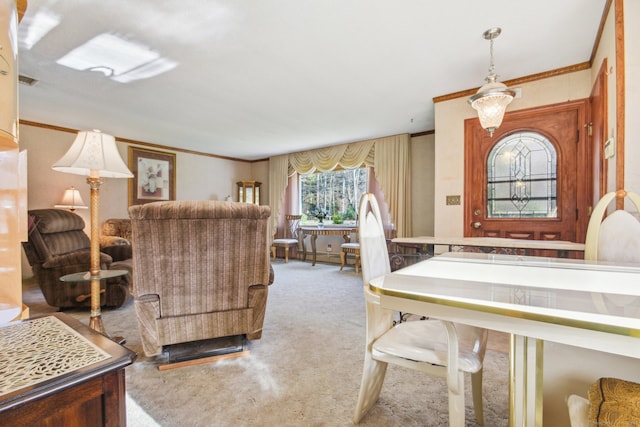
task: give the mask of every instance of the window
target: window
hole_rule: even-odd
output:
[[[300,198],[300,211],[302,215],[302,224],[310,224],[320,222],[339,224],[355,224],[360,196],[367,191],[368,177],[368,168],[363,168],[318,173],[300,176],[299,180]]]
[[[507,136],[496,143],[489,154],[487,164],[487,217],[492,218],[557,218],[557,156],[555,147],[548,139],[539,133],[531,132],[522,132]]]

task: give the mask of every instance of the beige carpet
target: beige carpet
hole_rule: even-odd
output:
[[[288,265],[279,260],[274,263],[275,283],[271,285],[262,340],[249,343],[250,356],[244,358],[176,369],[161,372],[156,367],[165,360],[143,357],[136,327],[132,301],[119,309],[104,311],[103,316],[106,329],[110,334],[126,336],[128,347],[139,354],[135,363],[127,368],[128,419],[131,426],[350,426],[361,377],[365,323],[361,278],[350,267],[341,272],[337,265],[317,264],[314,268],[308,262],[290,261]],[[380,400],[361,422],[362,426],[448,426],[448,412],[445,381],[394,366],[389,368]],[[484,393],[485,425],[493,427],[508,425],[508,369],[507,342],[501,334],[490,335],[489,349],[485,358]],[[24,299],[33,316],[53,311],[44,303],[38,288],[32,283],[25,283]],[[467,377],[467,426],[476,426]],[[88,312],[71,310],[67,312],[87,323]]]

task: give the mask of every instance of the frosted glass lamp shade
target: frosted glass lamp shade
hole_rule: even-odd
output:
[[[76,209],[88,209],[88,208],[82,199],[80,193],[75,187],[71,187],[66,189],[63,195],[63,197],[60,203],[55,205],[56,208],[68,209],[72,211]]]
[[[479,119],[482,127],[492,135],[495,130],[501,125],[507,107],[514,97],[515,92],[507,88],[504,84],[496,82],[490,82],[481,87],[476,94],[469,99],[469,102],[474,109],[477,110]]]
[[[133,176],[118,152],[114,137],[96,130],[91,131],[80,131],[72,145],[64,156],[51,167],[57,171],[74,174],[96,177],[117,178],[132,178]]]

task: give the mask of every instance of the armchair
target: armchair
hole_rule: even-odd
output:
[[[104,221],[102,226],[100,238],[100,245],[101,251],[111,256],[114,261],[120,261],[132,259],[131,234],[131,222],[129,218],[111,218]]]
[[[134,277],[135,283],[134,298],[139,331],[145,356],[160,355],[164,346],[220,337],[245,335],[248,340],[261,339],[269,284],[273,281],[270,260],[269,206],[215,201],[169,201],[133,206],[129,208],[132,227]]]
[[[85,226],[84,220],[76,214],[65,210],[53,209],[29,210],[30,223],[28,241],[23,243],[23,248],[47,303],[52,306],[61,308],[90,307],[90,282],[74,282],[64,283],[59,280],[61,276],[90,270],[90,239],[83,231]],[[129,296],[130,274],[122,277],[104,280],[101,284],[102,295],[101,302],[102,306],[120,307]],[[122,269],[131,271],[131,264],[125,260],[120,262],[114,262],[111,256],[101,252],[100,259],[102,269]]]

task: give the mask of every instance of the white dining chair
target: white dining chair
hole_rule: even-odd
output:
[[[603,218],[611,203],[618,198],[628,198],[635,206],[636,211],[640,214],[640,195],[631,191],[620,190],[605,194],[597,203],[590,217],[585,240],[585,250],[584,259],[588,261],[602,261],[626,264],[640,264],[640,221],[628,211],[621,209],[615,210]],[[571,427],[586,427],[593,425],[588,418],[590,402],[587,398],[577,395],[571,395],[567,398]],[[629,297],[621,294],[618,298],[610,296],[605,299],[602,294],[592,293],[593,304],[600,313],[607,314],[617,311],[623,311],[633,306],[629,301]]]
[[[449,426],[465,426],[465,414],[464,373],[471,373],[473,401],[477,423],[483,426],[482,383],[482,367],[486,346],[488,330],[446,321],[434,320],[421,320],[401,322],[393,326],[394,312],[380,307],[380,296],[371,291],[368,284],[371,279],[390,273],[389,257],[378,204],[373,194],[367,193],[361,197],[359,217],[359,236],[361,247],[361,260],[366,306],[366,335],[365,354],[362,380],[353,421],[358,424],[379,398],[388,364],[394,364],[428,374],[446,378],[449,403]]]

